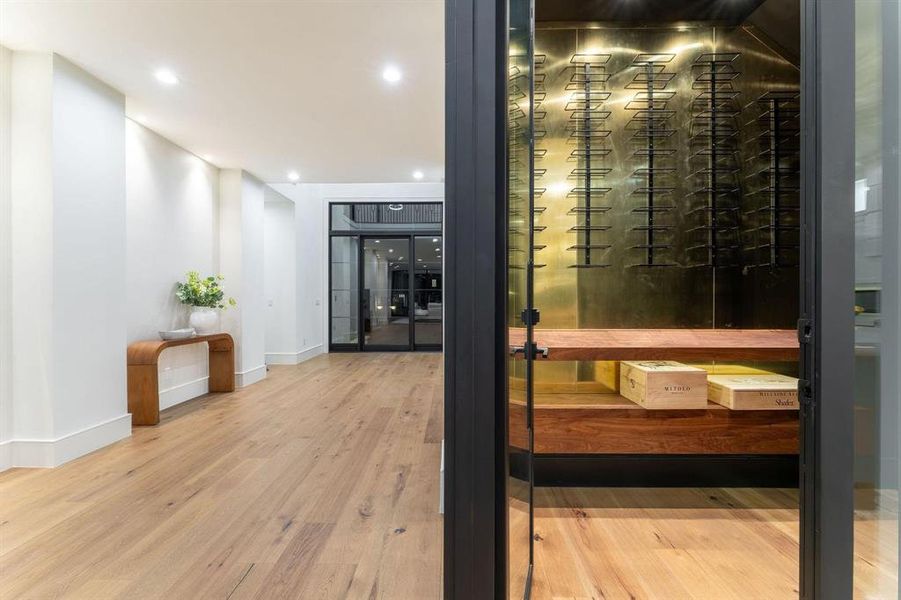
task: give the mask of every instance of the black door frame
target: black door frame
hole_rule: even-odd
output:
[[[362,287],[364,276],[362,268],[363,242],[364,238],[408,238],[410,245],[410,298],[412,303],[414,295],[415,275],[413,266],[415,237],[437,237],[445,240],[445,235],[441,228],[435,229],[389,231],[379,230],[333,230],[331,206],[351,204],[387,204],[387,202],[336,202],[328,204],[328,284],[328,346],[329,352],[358,352],[367,351],[378,352],[441,351],[444,344],[417,344],[415,338],[415,324],[411,315],[410,330],[410,344],[405,347],[373,346],[365,344],[362,317]],[[331,295],[333,290],[332,265],[332,238],[350,237],[358,240],[357,249],[358,269],[356,275],[359,294],[356,309],[358,321],[358,340],[354,343],[333,343],[331,335],[332,311]],[[442,297],[443,303],[446,291],[444,267],[442,273]],[[404,202],[404,204],[441,204],[437,202]]]
[[[505,444],[507,423],[504,396],[506,342],[505,203],[505,86],[507,46],[506,0],[446,0],[446,215],[445,495],[444,596],[447,600],[506,598],[506,474],[509,459]],[[806,460],[801,466],[801,596],[808,600],[844,600],[851,597],[853,569],[853,268],[854,0],[802,0],[802,122],[803,182],[801,318],[802,370],[811,386],[802,417],[802,441]]]

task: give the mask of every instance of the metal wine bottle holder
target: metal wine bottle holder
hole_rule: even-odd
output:
[[[749,266],[773,268],[798,267],[800,198],[800,95],[797,91],[785,90],[774,90],[764,94],[754,102],[761,113],[749,125],[758,124],[763,131],[750,142],[762,149],[751,160],[767,160],[767,166],[749,175],[750,182],[764,182],[749,193],[752,201],[756,200],[757,207],[748,212],[746,216],[752,223],[758,223],[751,231],[755,234],[755,243],[749,248],[752,259]]]
[[[587,269],[609,267],[610,263],[597,256],[610,248],[610,244],[599,241],[601,233],[610,229],[610,225],[600,223],[600,216],[611,210],[611,206],[602,204],[601,199],[612,189],[596,183],[613,169],[601,165],[603,160],[611,151],[603,146],[603,142],[612,132],[606,128],[606,121],[611,113],[603,107],[611,94],[604,89],[610,76],[606,69],[610,54],[574,54],[570,60],[572,75],[566,90],[574,90],[564,109],[569,113],[569,121],[566,127],[569,141],[577,146],[571,155],[576,165],[567,178],[577,183],[566,196],[576,200],[576,204],[568,212],[576,217],[576,224],[568,230],[577,236],[577,241],[566,249],[576,253],[576,260],[569,268]]]
[[[702,165],[690,176],[701,184],[692,194],[705,200],[703,205],[693,208],[689,214],[702,215],[702,224],[688,231],[699,235],[704,241],[688,248],[689,253],[702,254],[703,259],[691,261],[694,266],[714,267],[734,267],[739,265],[739,249],[738,236],[740,224],[741,192],[737,154],[738,125],[737,120],[741,110],[737,100],[739,93],[733,84],[741,74],[735,67],[741,53],[730,53],[703,53],[695,60],[692,67],[694,77],[692,88],[699,91],[692,102],[692,117],[690,143],[693,151],[691,160]]]
[[[640,144],[632,155],[646,164],[632,172],[632,177],[643,181],[644,185],[633,190],[632,195],[642,197],[644,203],[632,209],[632,213],[641,213],[644,217],[644,223],[631,228],[643,235],[643,242],[632,246],[631,250],[641,250],[643,257],[641,261],[630,266],[645,267],[676,266],[674,262],[662,256],[673,247],[667,238],[674,227],[662,219],[664,214],[672,211],[676,207],[662,199],[672,194],[675,187],[667,182],[674,175],[676,170],[672,163],[676,150],[666,141],[677,131],[670,122],[677,112],[667,106],[675,96],[675,92],[665,90],[676,74],[666,71],[667,65],[675,58],[674,54],[642,54],[637,55],[631,63],[636,72],[633,79],[625,88],[639,90],[624,108],[633,114],[626,126],[626,130],[633,130],[632,140]]]

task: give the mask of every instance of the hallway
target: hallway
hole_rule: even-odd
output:
[[[24,598],[195,598],[389,598],[394,600],[440,598],[442,520],[438,512],[440,448],[443,428],[441,354],[325,354],[296,366],[273,366],[265,381],[228,395],[211,394],[165,411],[158,427],[136,428],[130,438],[55,469],[13,469],[0,474],[0,598]]]

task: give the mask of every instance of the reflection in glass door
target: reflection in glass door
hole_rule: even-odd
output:
[[[411,349],[411,326],[412,302],[410,270],[410,242],[408,237],[382,237],[374,238],[364,237],[362,245],[362,291],[360,308],[364,347],[368,349]]]
[[[899,110],[901,106],[901,63],[898,38],[901,33],[901,12],[897,1],[855,0],[855,21],[856,37],[855,72],[856,84],[854,220],[855,228],[854,445],[854,599],[898,598],[899,492],[901,481],[899,438],[901,399],[899,344],[901,328],[901,243],[898,236],[901,229],[901,180]]]
[[[509,0],[509,31],[507,103],[507,334],[510,351],[507,366],[508,377],[507,388],[508,436],[507,510],[508,598],[514,600],[530,597],[533,565],[534,534],[532,453],[533,449],[532,414],[533,388],[533,313],[533,257],[534,237],[533,209],[534,123],[532,114],[533,90],[533,6],[531,0]]]
[[[414,275],[413,280],[413,295],[414,341],[417,349],[441,347],[442,339],[442,314],[443,310],[442,289],[443,274],[442,265],[442,238],[436,236],[414,237],[415,260],[413,264]]]
[[[331,237],[330,268],[331,272],[330,315],[331,344],[338,346],[355,345],[359,342],[358,311],[360,297],[359,292],[358,258],[359,252],[359,237]]]

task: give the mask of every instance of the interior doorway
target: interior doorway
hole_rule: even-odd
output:
[[[443,314],[443,267],[440,205],[431,203],[368,203],[364,204],[333,204],[331,208],[330,231],[330,349],[334,351],[441,351]]]

